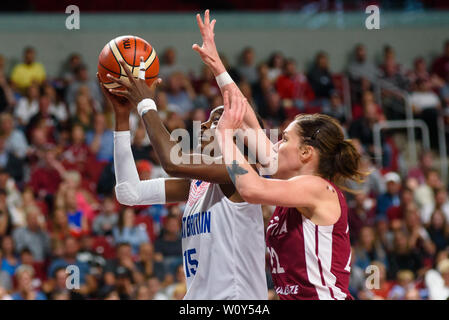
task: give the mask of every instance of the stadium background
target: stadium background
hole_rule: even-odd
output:
[[[59,1],[4,1],[0,6],[0,191],[0,299],[180,299],[185,290],[179,233],[183,204],[126,209],[115,203],[112,156],[113,111],[104,103],[95,80],[98,55],[105,43],[118,35],[131,34],[144,38],[155,47],[161,62],[161,74],[165,84],[157,96],[158,107],[168,129],[185,128],[191,130],[191,120],[205,120],[212,107],[222,104],[215,82],[190,46],[201,40],[193,14],[205,10],[205,1],[127,1]],[[217,23],[215,34],[218,48],[228,62],[230,72],[249,100],[264,119],[268,128],[282,128],[296,114],[302,112],[325,112],[338,118],[364,155],[364,166],[374,171],[357,196],[348,195],[353,261],[350,292],[359,299],[447,299],[449,295],[449,211],[447,165],[444,147],[449,125],[449,44],[446,31],[449,23],[449,5],[443,1],[271,1],[220,1],[210,8]],[[165,176],[135,114],[132,119],[134,155],[142,178]],[[380,162],[372,135],[378,125],[392,126],[393,121],[421,119],[429,130],[430,149],[426,150],[421,132],[402,128],[382,131]],[[30,86],[19,73],[27,47],[35,49],[35,69],[27,72],[45,73],[45,80]],[[65,268],[69,263],[79,265],[81,273],[81,290],[67,291]],[[381,9],[381,30],[367,30],[365,7],[376,3]],[[72,3],[78,5],[81,12],[80,30],[67,30],[65,8]],[[378,266],[382,275],[379,289],[366,289],[366,268],[371,265]],[[357,61],[356,48],[360,43],[366,49],[366,61]],[[263,206],[264,215],[267,222],[274,208]],[[269,280],[270,298],[277,298]],[[324,52],[324,58],[316,59],[319,52]]]

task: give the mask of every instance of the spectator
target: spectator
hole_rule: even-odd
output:
[[[388,298],[391,300],[406,300],[409,295],[412,291],[416,290],[416,285],[414,281],[414,275],[412,271],[408,270],[400,270],[397,274],[397,284],[393,286],[393,287],[389,293]],[[420,299],[420,296],[416,297],[414,298]]]
[[[314,64],[309,71],[307,75],[308,80],[311,86],[314,91],[316,98],[320,100],[321,105],[328,105],[331,96],[335,89],[331,73],[329,69],[328,55],[325,52],[321,51],[316,55]]]
[[[11,292],[13,285],[12,277],[8,271],[3,270],[3,254],[1,248],[0,251],[0,300],[6,300],[7,296],[7,292]]]
[[[61,95],[57,93],[55,89],[52,85],[48,84],[47,83],[44,87],[44,95],[48,97],[50,101],[49,113],[56,118],[58,122],[65,123],[68,119],[68,112],[66,103],[63,101]]]
[[[195,99],[196,95],[187,77],[183,73],[179,72],[175,72],[170,75],[167,82],[168,82],[167,99],[171,111],[178,113],[182,117],[186,117],[193,108],[193,100]]]
[[[79,67],[82,66],[83,63],[81,55],[78,53],[74,53],[70,54],[67,60],[62,67],[61,73],[60,76],[64,81],[66,86],[75,81],[76,77],[76,72]]]
[[[173,273],[176,266],[180,263],[182,263],[182,249],[180,231],[180,223],[178,217],[172,215],[168,215],[165,220],[164,228],[161,233],[158,239],[156,239],[154,246],[156,255],[155,256],[156,259],[160,259],[163,258],[166,267],[168,271]]]
[[[445,44],[444,45],[444,50],[443,54],[434,60],[432,66],[432,73],[436,74],[439,77],[445,82],[447,78],[448,80],[449,72],[449,40],[446,40]]]
[[[13,91],[7,80],[4,69],[5,61],[4,57],[0,54],[0,112],[8,111],[14,106],[16,102]]]
[[[148,236],[144,228],[139,225],[135,225],[135,213],[133,208],[127,207],[120,214],[118,220],[117,226],[113,228],[113,234],[115,243],[129,243],[132,248],[133,254],[137,254],[142,243],[150,242]]]
[[[360,101],[362,93],[367,90],[372,90],[373,84],[377,82],[380,76],[380,72],[373,63],[367,60],[366,50],[364,45],[358,44],[354,50],[354,56],[350,62],[348,66],[348,73],[351,83],[351,89],[354,102]]]
[[[4,189],[0,189],[0,238],[6,235],[10,234],[13,227],[12,216],[6,202],[7,194],[5,190]]]
[[[13,277],[17,268],[19,267],[20,263],[20,262],[14,251],[14,243],[13,239],[9,236],[4,236],[2,239],[2,248],[1,246],[2,251],[1,270],[5,272],[11,277]]]
[[[313,90],[307,80],[306,76],[302,73],[298,72],[296,68],[296,62],[292,59],[287,59],[284,66],[283,74],[279,76],[276,82],[276,89],[280,96],[283,101],[284,106],[289,107],[293,106],[300,110],[304,110],[305,107],[308,102],[312,101],[315,97]]]
[[[240,62],[237,71],[239,73],[240,79],[246,81],[252,85],[256,83],[258,79],[257,70],[255,63],[255,54],[254,49],[250,47],[246,47],[242,52],[240,58]]]
[[[28,265],[21,265],[17,270],[16,274],[17,282],[17,291],[11,296],[13,300],[46,300],[45,295],[41,292],[33,288],[32,280],[34,275],[34,271],[32,267]]]
[[[378,272],[379,276],[378,281],[373,283],[375,286],[372,288],[364,288],[360,295],[361,295],[362,299],[367,300],[386,300],[389,298],[389,294],[392,288],[393,288],[394,282],[387,279],[386,267],[383,263],[376,261],[372,262],[372,266],[377,267]]]
[[[382,218],[386,218],[388,209],[394,206],[400,206],[400,198],[399,196],[401,188],[401,179],[399,175],[395,172],[389,172],[384,176],[386,183],[387,188],[386,192],[378,197],[377,202],[377,208],[376,212],[377,216]]]
[[[14,85],[19,91],[23,92],[27,91],[25,90],[34,83],[39,85],[45,80],[46,74],[44,66],[40,63],[35,61],[36,53],[34,47],[26,47],[24,51],[23,63],[17,64],[13,69],[11,73],[11,80]]]
[[[181,71],[179,66],[176,61],[176,52],[175,48],[171,47],[167,47],[169,48],[166,48],[162,55],[161,64],[159,72],[159,78],[160,76],[163,80],[163,81],[167,80],[169,76],[173,73]]]
[[[425,178],[428,171],[432,169],[434,165],[434,156],[432,151],[428,150],[423,152],[420,155],[419,161],[419,165],[416,167],[409,169],[408,176],[408,178],[415,178],[419,184],[421,184],[425,183],[426,178]]]
[[[103,113],[97,113],[94,117],[94,129],[89,131],[86,135],[86,142],[88,145],[92,154],[94,154],[99,162],[108,162],[112,161],[113,157],[113,148],[114,146],[113,131],[107,128],[106,121],[105,117]]]
[[[335,90],[330,93],[330,97],[329,104],[323,106],[322,111],[323,113],[332,117],[338,120],[343,126],[347,125],[346,112],[346,107],[343,103],[339,93]]]
[[[417,118],[423,120],[427,125],[429,129],[430,138],[432,147],[436,149],[438,140],[437,123],[438,111],[441,107],[441,103],[439,98],[437,94],[431,90],[428,82],[421,80],[417,80],[416,85],[416,89],[412,93],[410,97],[410,102],[413,108],[413,112]]]
[[[39,126],[45,129],[46,133],[47,141],[53,143],[56,141],[56,131],[58,123],[57,118],[50,113],[50,104],[51,102],[49,96],[42,95],[39,99],[39,110],[30,120],[26,128],[26,131],[29,136],[33,129]]]
[[[387,258],[386,253],[375,236],[374,230],[372,227],[364,226],[360,231],[360,236],[356,245],[355,250],[355,264],[363,270],[364,270],[374,261],[379,261],[387,265]]]
[[[148,160],[150,156],[150,152],[152,148],[151,145],[147,144],[145,140],[150,140],[147,138],[147,134],[144,127],[143,126],[139,126],[135,132],[132,147],[133,156],[135,160],[135,161],[144,160]]]
[[[414,60],[414,69],[408,72],[407,76],[411,85],[411,89],[414,90],[416,89],[416,81],[421,80],[429,83],[430,87],[433,89],[439,89],[444,85],[444,81],[434,74],[431,75],[428,71],[425,59],[421,56]]]
[[[435,191],[443,186],[441,179],[437,170],[432,169],[427,171],[426,178],[426,183],[420,185],[414,190],[414,194],[415,200],[418,205],[420,209],[422,209],[427,206],[428,207],[435,206]]]
[[[374,226],[375,210],[375,200],[369,197],[364,191],[356,194],[353,202],[349,205],[348,216],[348,222],[350,230],[351,230],[350,235],[351,243],[355,243],[359,237],[361,229],[365,226]]]
[[[434,269],[427,271],[425,278],[425,282],[426,286],[429,290],[429,299],[434,300],[445,300],[449,299],[449,259],[444,259],[438,263],[436,270]]]
[[[86,281],[86,277],[89,272],[89,268],[87,263],[80,261],[77,257],[79,250],[79,244],[76,238],[69,236],[64,241],[64,246],[63,257],[59,258],[53,260],[48,269],[48,277],[51,278],[55,276],[55,272],[60,268],[65,268],[70,265],[73,265],[79,268],[80,284],[84,285]]]
[[[117,226],[118,220],[118,215],[116,211],[116,207],[114,199],[111,197],[107,197],[103,200],[103,204],[101,213],[96,216],[93,222],[92,231],[93,229],[94,234],[101,236],[108,235],[112,235],[112,230]]]
[[[152,244],[147,242],[140,245],[139,252],[139,257],[136,263],[136,267],[145,278],[149,278],[155,275],[161,282],[164,281],[166,273],[165,267],[160,258],[154,255],[154,248]]]
[[[436,247],[436,251],[440,251],[446,249],[449,245],[449,225],[444,215],[441,210],[435,210],[432,215],[430,220],[430,224],[428,228],[428,233],[430,237],[431,241]]]
[[[22,131],[15,128],[13,116],[9,113],[0,113],[0,135],[5,138],[5,150],[12,153],[16,158],[22,159],[26,156],[28,149],[28,144],[25,136]]]
[[[20,125],[25,126],[27,125],[29,121],[35,114],[39,112],[39,96],[40,98],[39,87],[34,84],[28,87],[26,91],[26,95],[22,97],[18,100],[17,104],[14,110],[14,116],[18,121]]]
[[[43,262],[50,255],[50,239],[44,224],[44,219],[38,208],[34,207],[35,208],[28,208],[27,213],[27,226],[15,229],[13,232],[13,237],[15,245],[15,251],[19,253],[22,249],[27,248],[32,252],[34,260],[37,262]]]
[[[444,217],[446,221],[449,221],[449,201],[447,191],[445,187],[441,187],[434,190],[435,194],[435,199],[434,203],[429,203],[423,206],[421,213],[421,219],[424,224],[429,224],[432,215],[436,210],[440,210]]]
[[[80,64],[75,70],[75,80],[68,85],[65,99],[68,104],[71,104],[75,102],[77,94],[82,86],[86,86],[91,96],[95,102],[95,105],[101,105],[103,101],[103,97],[100,89],[98,83],[97,79],[90,79],[89,76],[88,70],[86,65]]]
[[[284,57],[282,53],[280,52],[274,52],[270,57],[268,60],[268,68],[269,68],[267,76],[269,80],[273,83],[275,82],[282,72],[284,64]]]
[[[411,270],[415,275],[422,267],[422,263],[420,258],[418,254],[414,248],[409,246],[407,235],[402,231],[398,231],[395,233],[394,244],[394,248],[392,252],[388,254],[388,279],[395,279],[398,271],[407,269]]]

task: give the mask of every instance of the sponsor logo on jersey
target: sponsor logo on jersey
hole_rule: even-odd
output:
[[[198,212],[187,216],[182,218],[182,238],[186,238],[192,236],[198,235],[204,233],[211,233],[211,211],[204,211],[202,212]]]

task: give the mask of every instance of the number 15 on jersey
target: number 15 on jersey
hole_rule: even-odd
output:
[[[185,250],[183,254],[184,258],[184,262],[186,277],[188,278],[191,276],[196,274],[196,270],[198,267],[198,260],[195,259],[194,256],[196,254],[196,250],[197,249],[193,248],[191,249]]]

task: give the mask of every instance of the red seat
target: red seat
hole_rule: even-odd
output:
[[[102,236],[99,236],[94,238],[93,248],[97,253],[102,255],[105,259],[111,259],[115,258],[115,249],[114,247],[107,238]]]

